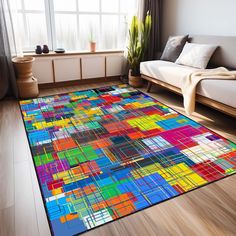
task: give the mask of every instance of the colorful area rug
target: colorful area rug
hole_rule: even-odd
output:
[[[236,172],[236,145],[195,122],[180,114],[149,96],[126,85],[115,86],[76,92],[22,101],[20,104],[40,187],[52,233],[57,236],[75,235],[151,206],[230,175]]]

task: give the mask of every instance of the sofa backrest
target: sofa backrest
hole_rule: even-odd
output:
[[[217,66],[222,66],[233,69],[236,69],[236,36],[212,36],[190,35],[190,42],[194,43],[211,44],[219,46],[216,50],[211,59],[209,63],[210,65]]]

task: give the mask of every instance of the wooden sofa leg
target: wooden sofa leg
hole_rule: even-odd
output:
[[[150,81],[148,81],[147,92],[150,92],[152,84],[152,82]]]

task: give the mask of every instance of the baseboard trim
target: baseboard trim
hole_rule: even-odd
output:
[[[53,83],[39,84],[39,89],[50,88],[55,88],[69,86],[79,85],[86,84],[98,83],[114,81],[120,81],[120,76],[114,76],[110,77],[106,77],[90,79],[75,80],[71,81],[57,82]]]

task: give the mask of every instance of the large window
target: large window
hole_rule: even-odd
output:
[[[51,49],[59,48],[64,48],[68,51],[73,50],[88,50],[88,45],[90,40],[97,41],[97,49],[121,49],[125,47],[125,42],[128,31],[128,23],[131,16],[136,13],[137,6],[136,5],[137,0],[17,0],[18,4],[17,4],[19,19],[19,25],[21,34],[21,38],[24,51],[30,51],[34,50],[36,45],[48,44]]]

